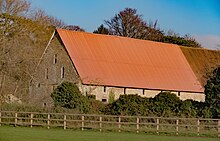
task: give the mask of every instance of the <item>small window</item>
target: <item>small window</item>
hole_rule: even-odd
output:
[[[103,90],[104,88],[104,92],[106,92],[106,86],[104,86]]]
[[[37,87],[39,88],[41,86],[39,82],[36,86]]]
[[[126,88],[124,88],[124,94],[126,94]]]
[[[145,95],[145,89],[143,89],[143,95]]]
[[[11,100],[11,96],[8,96],[9,103]]]
[[[54,55],[53,64],[55,64],[57,63],[57,54]]]
[[[180,96],[180,92],[178,92],[178,96]]]
[[[102,102],[107,102],[107,99],[102,99]]]
[[[64,78],[65,74],[65,70],[63,66],[61,69],[61,78]]]
[[[48,76],[48,68],[46,68],[45,71],[45,79],[46,79],[50,78]]]

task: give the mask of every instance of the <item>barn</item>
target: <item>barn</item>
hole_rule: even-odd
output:
[[[29,91],[31,99],[36,102],[47,104],[51,103],[50,93],[60,84],[65,81],[69,81],[77,84],[84,95],[95,95],[96,99],[107,103],[111,93],[116,100],[120,95],[127,94],[137,94],[144,97],[153,97],[159,93],[165,91],[169,91],[175,94],[182,100],[191,99],[198,101],[204,101],[205,99],[203,83],[199,79],[198,67],[193,67],[193,61],[190,61],[190,55],[187,55],[188,51],[184,48],[177,45],[129,38],[116,36],[95,34],[83,32],[78,32],[61,29],[57,29],[51,39],[42,55],[41,59],[37,68],[33,79],[30,83]],[[193,68],[197,69],[196,72]]]

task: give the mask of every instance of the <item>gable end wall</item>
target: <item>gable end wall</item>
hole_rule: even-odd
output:
[[[50,96],[50,95],[56,87],[62,83],[62,82],[67,81],[75,83],[79,81],[79,79],[76,71],[75,70],[71,60],[70,59],[65,49],[60,41],[59,37],[56,35],[47,49],[34,75],[32,82],[31,82],[29,87],[30,99],[29,101],[38,105],[50,105],[52,104],[52,100]]]

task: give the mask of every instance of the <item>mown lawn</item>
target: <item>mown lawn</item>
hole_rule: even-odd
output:
[[[37,128],[21,127],[1,126],[0,129],[0,141],[219,141],[220,139],[218,138],[211,138],[197,137],[169,136],[165,136],[149,135],[141,134],[129,133],[105,132],[85,131],[64,130],[62,129],[53,129]]]

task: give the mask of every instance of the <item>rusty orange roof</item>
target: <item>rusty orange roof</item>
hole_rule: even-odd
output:
[[[88,33],[84,32],[77,32],[60,29],[56,29],[67,51],[75,66],[83,84],[91,84],[112,86],[125,87],[149,89],[182,91],[193,92],[204,92],[203,88],[200,84],[183,54],[180,48],[176,45],[143,40],[134,39],[123,37]]]

